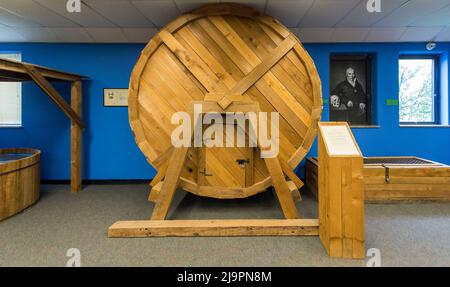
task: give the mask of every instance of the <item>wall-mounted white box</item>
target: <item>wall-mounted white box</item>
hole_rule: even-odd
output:
[[[107,107],[121,107],[128,106],[128,89],[104,89],[104,106]]]

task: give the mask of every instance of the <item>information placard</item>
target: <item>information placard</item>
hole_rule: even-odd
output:
[[[322,134],[330,156],[356,156],[360,155],[360,153],[351,135],[350,135],[348,127],[345,125],[321,125]]]

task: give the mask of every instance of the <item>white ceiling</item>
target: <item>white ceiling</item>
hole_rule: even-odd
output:
[[[99,43],[146,43],[157,32],[159,28],[183,13],[207,3],[217,3],[221,0],[82,0],[82,13],[69,13],[66,8],[66,0],[0,0],[0,42],[76,42]],[[238,1],[225,1],[245,4],[276,18],[297,33],[303,42],[419,42],[432,40],[439,41],[450,41],[450,0],[381,0],[381,13],[369,13],[366,8],[367,0],[240,0]]]

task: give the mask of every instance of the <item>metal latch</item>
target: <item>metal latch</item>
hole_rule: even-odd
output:
[[[385,169],[385,182],[388,183],[390,182],[390,172],[389,167],[384,164],[382,164],[382,167],[386,168]]]
[[[211,174],[207,173],[206,168],[204,168],[203,171],[198,172],[202,174],[205,176],[213,176],[213,174]]]
[[[250,160],[248,159],[237,159],[236,161],[239,166],[244,169],[246,166],[246,164],[250,163]]]

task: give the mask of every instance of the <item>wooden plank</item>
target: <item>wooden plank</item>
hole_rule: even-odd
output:
[[[354,195],[352,191],[352,162],[350,158],[346,158],[341,160],[342,164],[341,178],[342,194],[342,233],[343,237],[342,242],[342,258],[353,258],[353,231],[354,220],[357,214],[353,211],[353,207],[352,198]]]
[[[280,163],[283,171],[288,178],[295,184],[298,189],[302,188],[304,184],[301,180],[289,166],[285,161],[281,161],[280,159]]]
[[[151,187],[156,186],[156,184],[160,183],[163,179],[165,175],[166,169],[167,171],[168,164],[164,164],[157,173],[152,180],[149,185]]]
[[[154,220],[164,220],[166,217],[173,199],[174,194],[176,190],[188,151],[190,147],[180,147],[175,149],[170,159],[169,165],[166,173],[164,182],[162,186],[160,195],[157,200],[153,211],[151,219]]]
[[[311,112],[313,104],[309,96],[312,95],[310,80],[306,72],[300,73],[305,69],[299,60],[295,65],[287,57],[297,57],[294,51],[289,51],[270,69],[273,73],[285,87],[310,114]],[[264,29],[262,29],[258,23],[250,19],[245,19],[234,17],[227,17],[227,20],[239,34],[249,47],[253,49],[260,59],[265,59],[270,57],[283,41],[277,39],[273,40],[270,35],[267,35]],[[296,37],[292,34],[288,37],[293,39],[293,41],[297,41]],[[258,34],[258,38],[254,36]]]
[[[29,76],[27,71],[26,66],[31,66],[35,69],[46,78],[53,80],[76,81],[80,80],[85,77],[80,75],[65,72],[41,66],[23,62],[15,61],[10,59],[0,58],[0,71],[14,72],[18,75],[22,74],[24,75],[20,78],[15,79],[19,81],[25,80],[29,80],[27,76]]]
[[[276,108],[280,115],[287,119],[291,126],[296,130],[299,135],[304,135],[307,130],[307,124],[309,125],[310,116],[305,112],[301,106],[290,93],[286,90],[278,79],[274,76],[272,72],[268,72],[263,76],[261,80],[256,83],[256,86],[271,104]],[[220,31],[244,58],[254,67],[260,64],[261,60],[257,56],[252,49],[250,49],[233,28],[221,17],[217,16],[209,17],[208,18]],[[200,23],[203,27],[206,25]]]
[[[159,182],[151,188],[148,199],[148,201],[155,203],[156,203],[158,198],[160,195],[163,183],[161,180],[160,182]]]
[[[40,74],[38,70],[32,66],[28,65],[24,65],[25,68],[30,76],[36,83],[50,98],[63,112],[81,128],[83,128],[83,123],[81,118],[60,95],[46,79]]]
[[[235,87],[230,90],[230,94],[243,94],[252,86],[263,76],[283,57],[292,49],[296,42],[296,40],[292,37],[288,37],[273,51],[272,51],[271,55],[264,60],[260,63],[248,74],[237,83]]]
[[[351,188],[352,192],[352,210],[353,212],[352,217],[354,218],[353,223],[353,258],[365,258],[365,212],[364,207],[365,197],[365,193],[359,191],[364,190],[363,173],[363,158],[352,158],[352,184]]]
[[[80,192],[82,188],[82,128],[73,118],[71,121],[71,192]],[[78,116],[81,120],[82,114],[82,81],[77,81],[72,83],[71,84],[71,108]]]
[[[282,209],[284,215],[286,219],[295,219],[299,217],[298,212],[296,206],[282,171],[281,166],[277,157],[273,158],[265,158],[264,160],[267,166],[267,168],[271,176],[273,185],[279,202]]]
[[[263,220],[173,220],[157,221],[153,220],[147,221],[120,221],[115,223],[109,227],[108,234],[109,238],[132,237],[148,237],[207,236],[303,236],[318,236],[318,221],[315,219],[291,219],[287,220],[265,219]]]
[[[243,77],[245,73],[249,73],[253,68],[243,56],[239,52],[224,36],[211,22],[206,19],[202,19],[197,22],[189,25],[194,34],[204,43],[208,46],[216,58],[224,59],[222,63],[231,74],[236,81]],[[296,133],[285,118],[281,116],[280,121],[280,142],[281,154],[290,154],[290,152],[284,151],[293,148],[291,142],[296,145],[300,145],[303,138]],[[270,102],[267,101],[260,91],[260,90],[255,87],[251,87],[246,93],[251,99],[260,103],[261,109],[267,112],[273,112],[277,111]]]
[[[163,41],[167,46],[177,57],[185,66],[198,80],[209,92],[224,92],[225,90],[222,83],[216,76],[196,54],[193,54],[187,51],[187,49],[181,45],[175,37],[167,31],[161,30],[159,35]]]
[[[294,200],[295,201],[297,202],[302,200],[301,195],[299,189],[298,189],[293,181],[287,181],[288,186]]]

